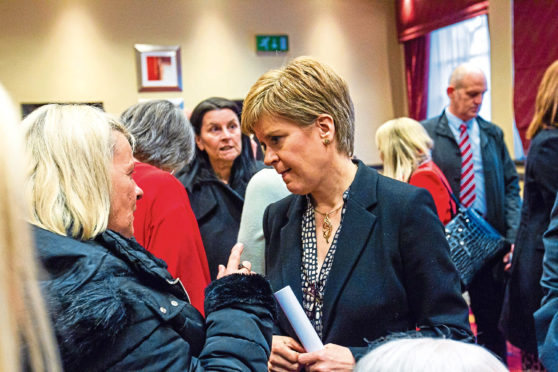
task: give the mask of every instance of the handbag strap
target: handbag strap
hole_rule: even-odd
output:
[[[459,200],[454,194],[450,188],[446,185],[446,183],[442,181],[441,179],[442,183],[448,192],[450,196],[454,201],[456,205],[457,209],[457,210],[464,209],[468,209],[462,205]]]

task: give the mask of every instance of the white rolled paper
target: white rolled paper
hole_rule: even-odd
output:
[[[323,344],[305,313],[302,307],[296,298],[290,286],[287,286],[282,289],[274,293],[274,295],[306,351],[309,352],[317,351],[323,348]]]

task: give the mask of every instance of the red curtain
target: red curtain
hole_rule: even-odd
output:
[[[514,0],[513,12],[514,22],[514,106],[516,125],[522,141],[524,149],[528,150],[529,142],[525,138],[525,134],[533,115],[537,89],[539,84],[546,69],[554,60],[558,59],[558,50],[555,46],[558,39],[558,28],[556,24],[558,17],[558,2],[547,0],[540,1],[524,0]]]
[[[480,15],[488,13],[488,0],[450,0],[443,1],[421,0],[396,0],[396,10],[398,34],[399,41],[404,43],[406,78],[409,116],[417,120],[426,119],[427,112],[429,65],[429,33],[437,29]]]
[[[488,0],[447,0],[443,1],[421,0],[397,0],[396,3],[397,24],[399,41],[404,42],[424,35],[437,29],[480,15],[488,13]]]
[[[404,43],[406,79],[408,104],[409,112],[409,117],[419,121],[426,119],[427,113],[429,65],[429,49],[430,38],[428,34],[408,41]]]

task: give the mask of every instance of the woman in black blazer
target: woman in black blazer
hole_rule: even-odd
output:
[[[284,67],[264,74],[251,89],[245,101],[242,122],[243,132],[254,132],[265,149],[265,163],[272,166],[281,175],[292,195],[268,207],[264,217],[264,232],[266,240],[266,273],[275,291],[290,285],[318,334],[326,346],[321,351],[306,353],[284,315],[277,324],[269,366],[270,371],[291,370],[351,370],[358,359],[367,351],[369,342],[392,333],[421,332],[428,335],[464,339],[472,337],[468,322],[468,309],[461,295],[457,272],[449,257],[449,249],[431,197],[427,191],[382,176],[359,161],[352,161],[354,134],[354,112],[346,83],[330,68],[310,58],[301,56]]]
[[[537,361],[537,341],[533,314],[540,306],[543,295],[543,291],[540,284],[544,251],[543,234],[549,225],[551,212],[558,188],[558,60],[547,69],[540,84],[536,100],[534,117],[527,131],[527,138],[532,139],[526,162],[523,203],[519,228],[517,234],[512,262],[510,279],[507,284],[503,309],[500,323],[507,339],[522,350],[522,364],[525,370],[542,370]]]

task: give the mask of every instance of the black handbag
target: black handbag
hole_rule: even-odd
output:
[[[505,240],[499,232],[495,229],[475,211],[471,208],[464,207],[455,196],[455,195],[448,190],[449,194],[453,199],[458,207],[457,213],[450,222],[445,225],[445,232],[450,248],[450,256],[455,265],[458,270],[463,285],[467,288],[471,282],[475,274],[489,261],[496,256],[503,252],[507,245]]]

